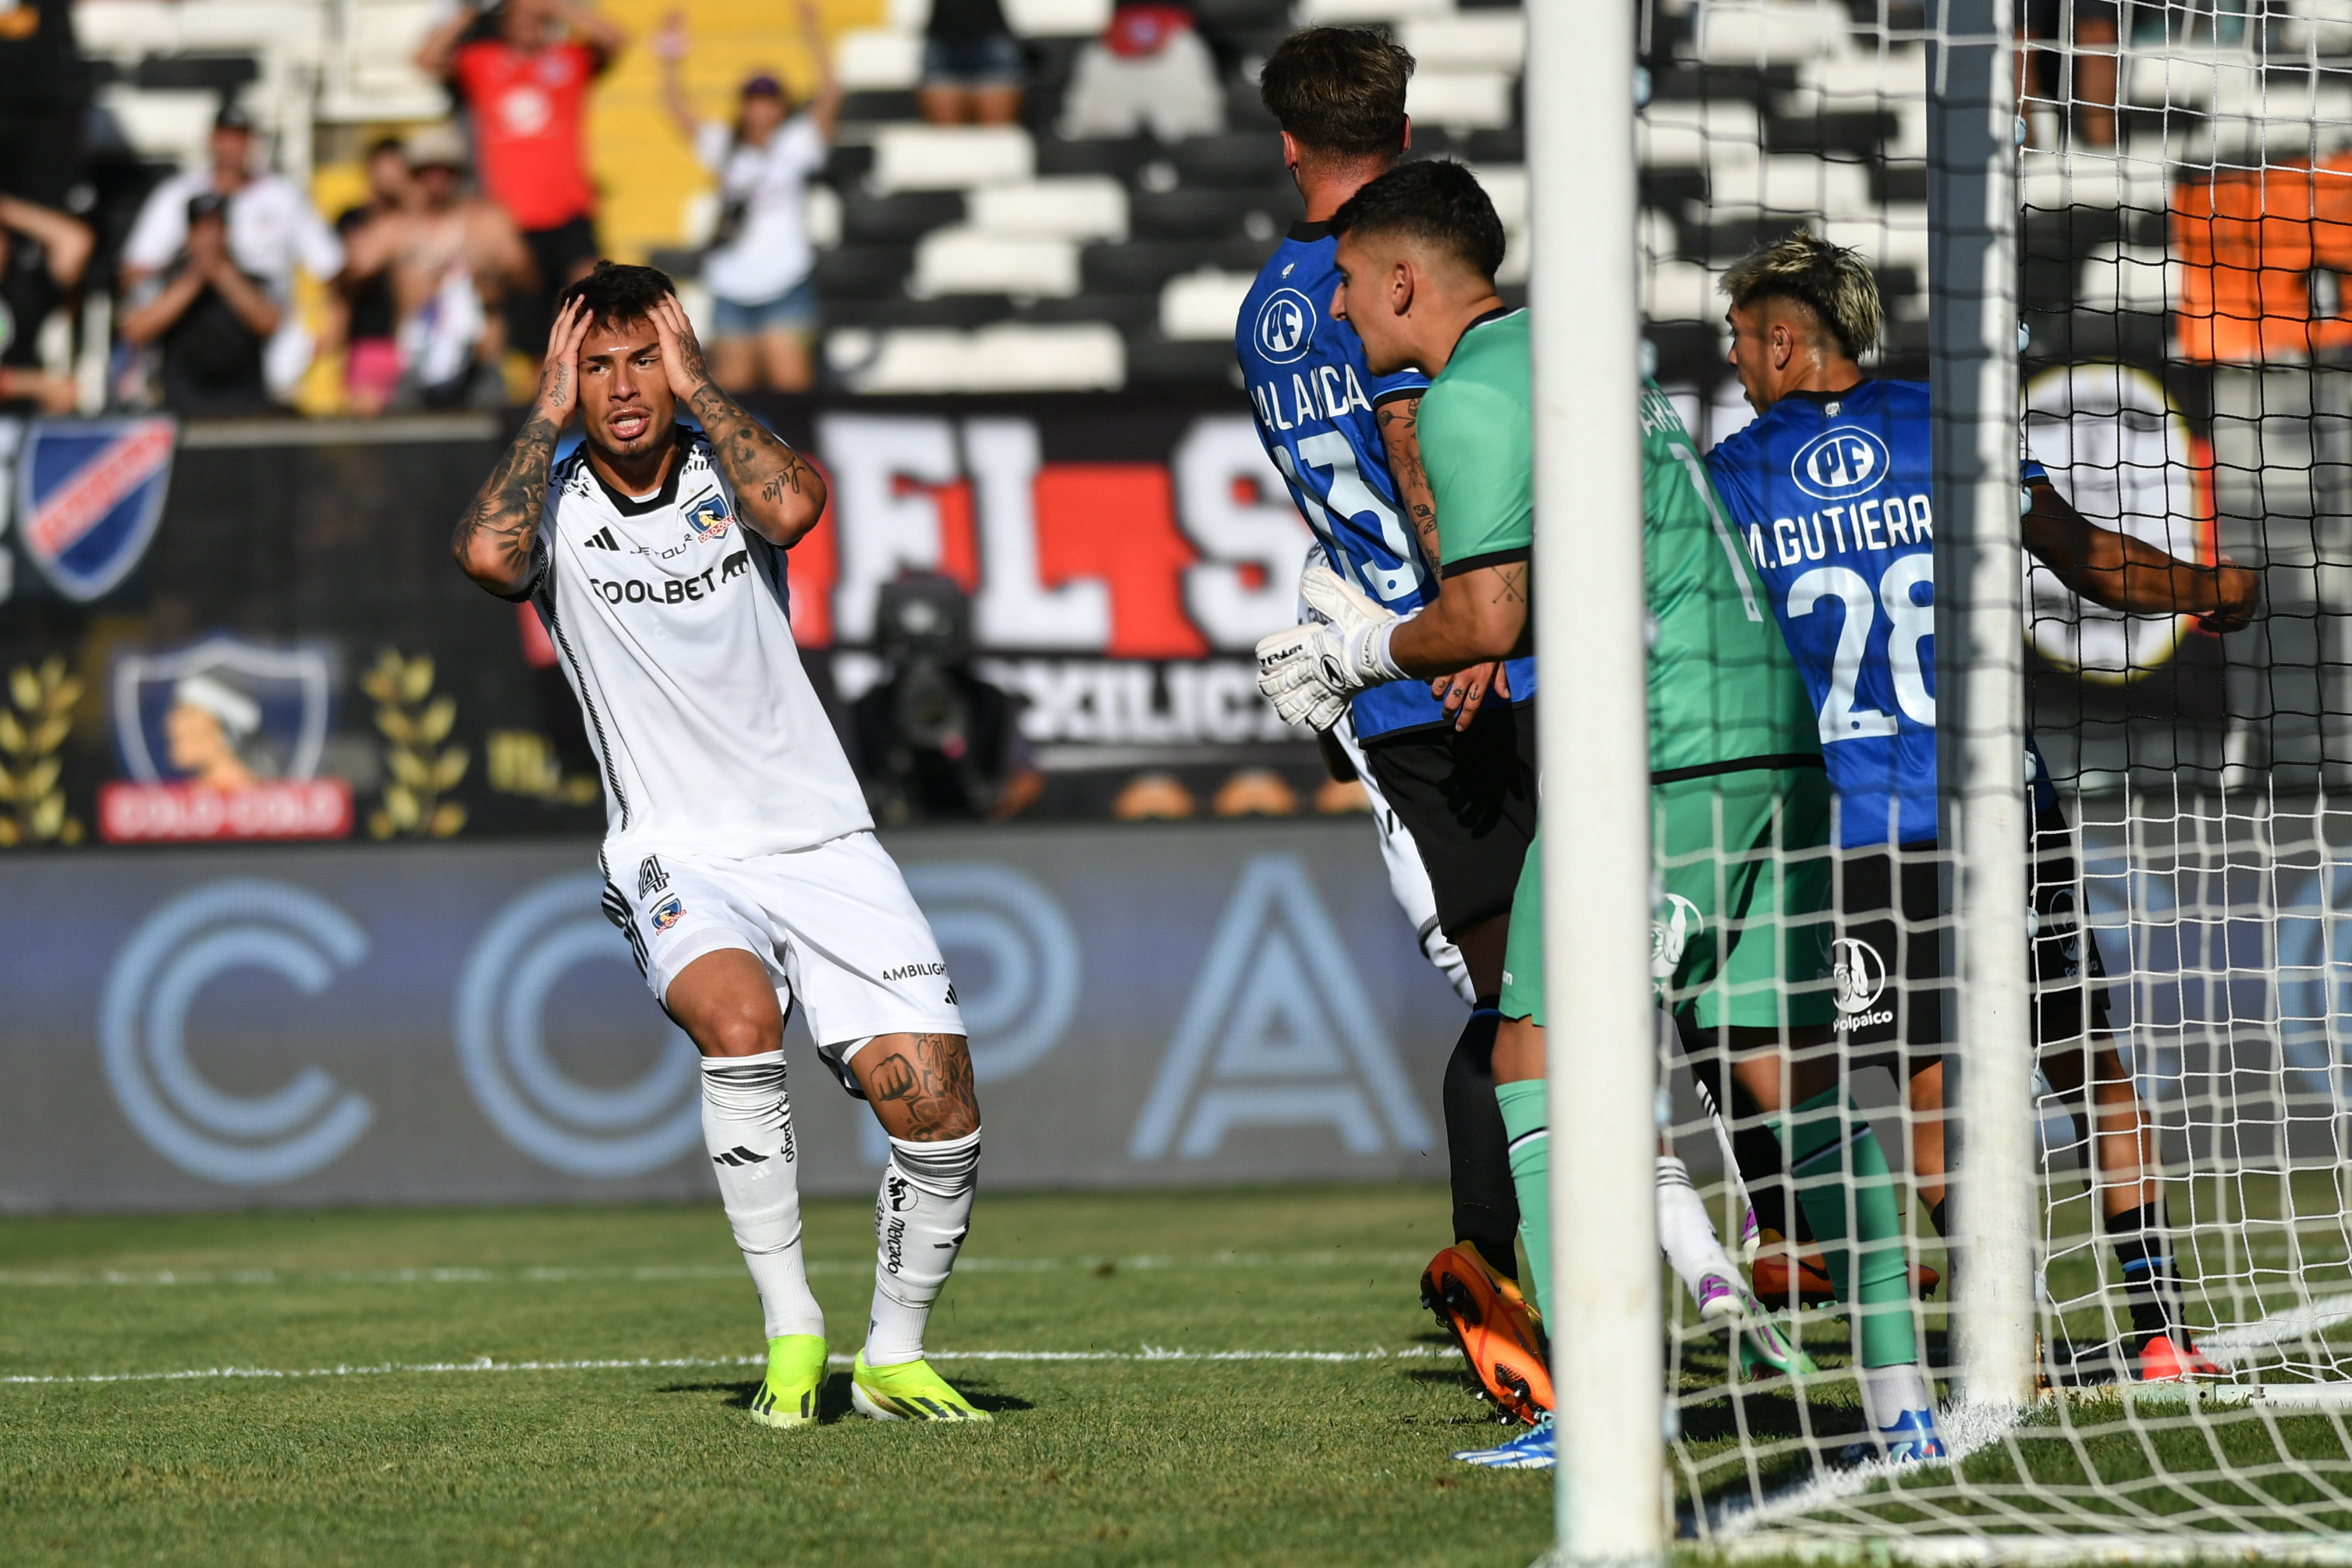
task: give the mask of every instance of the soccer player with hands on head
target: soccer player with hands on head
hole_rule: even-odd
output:
[[[789,1010],[803,1007],[821,1058],[851,1094],[869,1101],[890,1142],[877,1211],[877,1264],[868,1333],[852,1375],[853,1407],[877,1419],[989,1420],[923,1361],[923,1331],[968,1228],[980,1153],[980,1121],[963,1025],[936,938],[875,834],[861,791],[799,659],[786,608],[784,552],[822,517],[827,490],[816,468],[716,386],[668,278],[650,268],[602,264],[563,292],[530,416],[458,524],[451,546],[461,569],[492,594],[534,605],[560,654],[598,754],[609,824],[599,858],[604,914],[623,931],[656,1001],[700,1052],[707,1152],[765,1313],[769,1369],[751,1408],[755,1420],[782,1428],[814,1423],[828,1348],[802,1256],[795,1146],[781,1041]],[[558,437],[576,412],[584,439],[559,462]]]

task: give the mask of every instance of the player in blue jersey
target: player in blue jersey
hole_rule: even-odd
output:
[[[1874,277],[1857,253],[1801,234],[1749,256],[1724,276],[1737,377],[1760,417],[1712,449],[1707,464],[1755,563],[1817,710],[1823,755],[1839,804],[1839,1038],[1851,1061],[1886,1060],[1909,1085],[1915,1131],[1912,1169],[1937,1229],[1944,1231],[1941,993],[1948,987],[1938,938],[1932,494],[1928,386],[1865,378],[1856,362],[1875,344],[1883,317]],[[2212,1371],[2182,1322],[2152,1124],[2116,1047],[2097,946],[2078,921],[2079,896],[2068,831],[2045,767],[2029,738],[2027,761],[2034,795],[2032,955],[2037,993],[2034,1023],[2042,1068],[2092,1142],[2106,1232],[2121,1263],[2133,1324],[2126,1359],[2135,1378],[2170,1378]],[[2200,566],[2082,518],[2034,463],[2023,467],[2025,546],[2083,598],[2126,613],[2192,615],[2215,634],[2242,629],[2259,599],[2255,574],[2226,563]]]
[[[1395,679],[1356,694],[1320,733],[1336,777],[1353,771],[1372,796],[1393,883],[1434,959],[1450,943],[1466,972],[1474,1011],[1450,1057],[1443,1089],[1457,1245],[1440,1253],[1423,1279],[1424,1297],[1455,1334],[1488,1392],[1507,1408],[1542,1371],[1537,1338],[1517,1288],[1513,1241],[1519,1216],[1491,1068],[1507,916],[1535,819],[1532,660],[1482,664],[1443,680]],[[1437,525],[1415,438],[1415,411],[1428,377],[1411,368],[1374,375],[1354,331],[1329,312],[1339,279],[1328,219],[1359,189],[1396,164],[1411,140],[1403,102],[1412,57],[1378,32],[1318,26],[1294,33],[1272,52],[1259,76],[1262,101],[1281,128],[1284,155],[1306,208],[1251,288],[1237,317],[1235,349],[1260,436],[1332,571],[1386,609],[1409,614],[1439,595]]]

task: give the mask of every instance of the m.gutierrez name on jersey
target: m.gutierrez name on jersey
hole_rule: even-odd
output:
[[[1429,379],[1415,369],[1375,377],[1354,330],[1329,315],[1329,303],[1339,283],[1335,241],[1326,223],[1295,223],[1253,283],[1236,320],[1235,353],[1252,404],[1257,434],[1333,568],[1386,607],[1402,614],[1419,608],[1436,596],[1436,581],[1408,525],[1375,416],[1380,404],[1424,393]],[[1400,680],[1359,692],[1350,702],[1351,715],[1360,739],[1445,722],[1446,715],[1426,681]],[[1524,701],[1535,690],[1532,660],[1512,665],[1512,700]]]
[[[635,499],[614,490],[591,466],[584,445],[554,465],[527,584],[511,597],[529,600],[541,615],[582,706],[600,763],[608,812],[607,858],[613,865],[659,848],[740,858],[803,849],[873,826],[861,790],[804,670],[791,631],[785,552],[739,521],[736,499],[701,432],[680,426],[681,455],[659,492]]]

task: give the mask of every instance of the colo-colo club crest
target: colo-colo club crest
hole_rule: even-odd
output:
[[[176,427],[168,416],[85,421],[38,421],[31,426],[16,465],[16,511],[26,552],[58,592],[77,603],[97,600],[119,584],[141,561],[158,526],[169,482]]]

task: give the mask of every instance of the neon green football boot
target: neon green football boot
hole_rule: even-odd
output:
[[[769,1341],[769,1363],[765,1379],[750,1404],[753,1420],[777,1428],[817,1424],[818,1394],[827,1366],[827,1344],[822,1335],[800,1334],[777,1336]]]
[[[989,1422],[993,1418],[986,1412],[977,1408],[946,1383],[923,1360],[877,1368],[867,1365],[861,1352],[854,1365],[852,1390],[853,1407],[860,1414],[879,1420],[951,1421]]]

